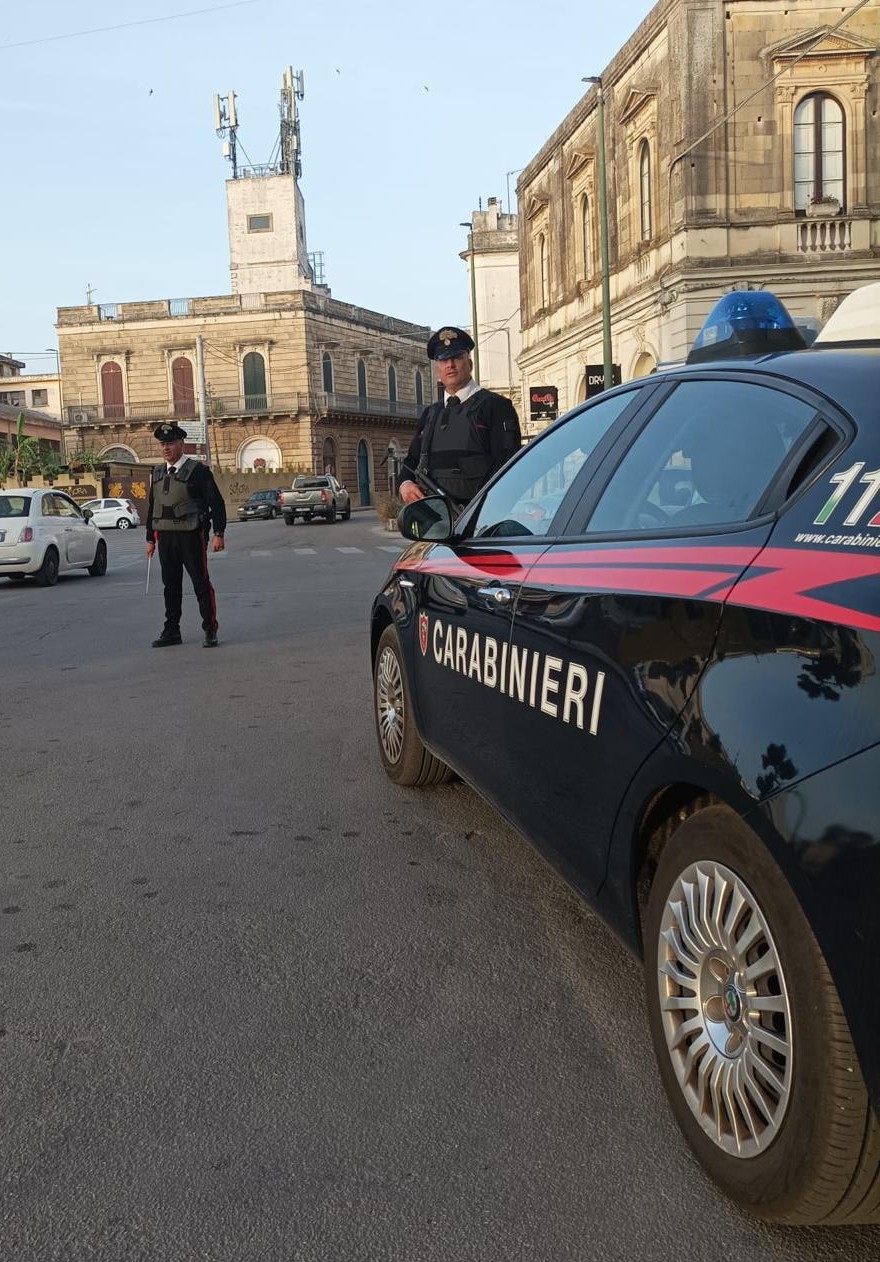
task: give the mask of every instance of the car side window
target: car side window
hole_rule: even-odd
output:
[[[54,495],[46,495],[42,497],[41,508],[41,515],[44,517],[50,517],[58,515],[56,507],[54,503],[55,499]]]
[[[565,496],[586,461],[615,421],[641,392],[637,390],[629,390],[597,402],[536,440],[489,490],[472,524],[474,537],[493,536],[546,535]]]
[[[665,528],[699,529],[705,526],[743,523],[753,517],[791,447],[816,416],[816,407],[781,391],[751,382],[715,380],[682,381],[653,414],[619,463],[581,533],[650,532]]]
[[[66,518],[81,519],[81,515],[79,509],[74,503],[63,496],[55,494],[51,497],[55,503],[55,507],[54,511],[55,515]]]

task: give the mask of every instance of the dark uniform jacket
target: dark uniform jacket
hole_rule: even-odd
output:
[[[206,537],[212,527],[215,535],[224,535],[227,519],[225,503],[211,471],[204,463],[189,458],[174,476],[180,480],[187,472],[186,487],[189,496],[198,506],[198,522],[196,527],[204,530]],[[158,465],[151,478],[146,519],[146,532],[148,542],[155,539],[154,513],[156,508],[153,501],[160,496],[167,465]]]
[[[481,387],[463,403],[449,406],[436,402],[425,409],[401,470],[398,485],[407,480],[418,482],[418,468],[424,452],[427,475],[458,505],[466,504],[521,446],[520,422],[510,399]]]

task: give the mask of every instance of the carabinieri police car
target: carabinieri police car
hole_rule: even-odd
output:
[[[534,843],[644,960],[651,1032],[660,1073],[680,1129],[710,1174],[743,1208],[772,1221],[799,1223],[880,1223],[880,312],[880,284],[851,294],[809,349],[782,305],[769,293],[728,293],[708,319],[685,365],[621,386],[568,413],[520,452],[454,522],[446,501],[433,496],[403,509],[400,529],[411,540],[373,606],[371,630],[376,726],[384,770],[398,785],[433,785],[456,772]]]

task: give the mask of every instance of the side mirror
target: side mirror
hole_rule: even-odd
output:
[[[83,517],[86,522],[88,522],[92,519],[94,514],[92,510],[85,507],[82,511]]]
[[[405,505],[398,516],[398,529],[405,538],[417,541],[447,541],[453,537],[453,519],[451,507],[448,500],[441,496],[430,496]]]

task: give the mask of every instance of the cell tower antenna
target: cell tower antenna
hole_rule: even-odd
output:
[[[226,96],[214,95],[213,100],[215,134],[224,141],[222,148],[224,157],[232,163],[233,180],[238,178],[237,135],[238,123],[235,92],[230,90]]]
[[[293,173],[298,180],[302,173],[300,132],[297,103],[304,98],[304,77],[302,69],[295,74],[289,66],[283,73],[279,107],[280,119],[280,151],[279,172],[286,174]]]

